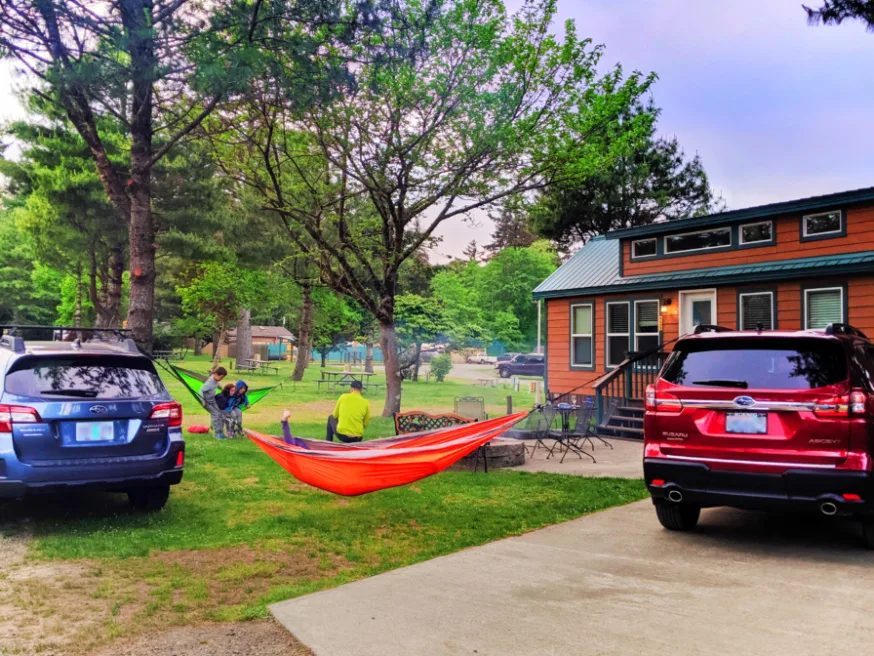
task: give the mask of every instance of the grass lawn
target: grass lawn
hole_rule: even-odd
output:
[[[70,653],[84,653],[115,638],[173,625],[186,625],[211,620],[240,620],[265,617],[267,604],[643,498],[646,490],[640,481],[500,471],[484,474],[447,472],[412,485],[354,498],[338,497],[298,483],[248,440],[218,442],[208,435],[189,435],[184,483],[174,488],[166,510],[152,515],[131,513],[123,496],[104,494],[30,499],[0,506],[4,552],[21,547],[22,561],[12,568],[0,566],[0,616],[15,622],[15,647],[4,649],[4,620],[0,619],[0,654],[22,653],[59,647]],[[279,413],[288,406],[296,434],[321,437],[325,417],[333,406],[334,393],[315,391],[318,367],[311,368],[305,381],[274,392],[245,415],[248,426],[276,433]],[[465,394],[485,396],[491,414],[502,414],[509,390],[477,387],[466,382],[404,384],[404,409],[452,410],[452,397]],[[207,416],[176,381],[168,381],[174,395],[184,404],[186,425],[207,423]],[[368,430],[369,438],[393,434],[392,420],[377,418]],[[514,408],[530,407],[531,394],[514,392]],[[252,387],[278,381],[282,376],[251,377]],[[382,406],[382,393],[373,395],[372,412],[378,416]],[[208,368],[207,359],[184,363],[196,370]]]

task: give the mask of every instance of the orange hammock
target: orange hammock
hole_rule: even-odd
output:
[[[310,485],[339,495],[352,496],[408,484],[440,472],[501,434],[527,416],[527,412],[428,432],[351,444],[339,444],[318,440],[295,439],[295,444],[289,444],[275,437],[248,429],[244,430],[256,444],[295,478]]]

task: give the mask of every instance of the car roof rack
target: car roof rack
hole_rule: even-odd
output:
[[[867,339],[867,335],[863,332],[852,326],[850,324],[834,322],[827,325],[825,329],[825,335],[841,335],[856,336]]]
[[[105,341],[104,336],[115,336],[119,344],[123,346],[131,353],[141,353],[136,343],[131,337],[129,329],[107,328],[94,328],[74,326],[22,325],[14,324],[0,326],[0,333],[6,332],[0,339],[0,348],[5,348],[17,353],[24,353],[26,349],[25,339],[19,333],[29,330],[51,331],[52,337],[66,333],[75,337],[71,340],[52,340],[56,341],[70,341],[75,345],[81,345],[79,334],[90,336],[85,341]]]
[[[696,326],[695,327],[693,333],[695,335],[712,332],[718,333],[727,332],[732,332],[732,329],[717,325],[705,324],[701,324]]]

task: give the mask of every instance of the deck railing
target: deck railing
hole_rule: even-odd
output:
[[[646,387],[654,382],[668,354],[663,351],[664,344],[660,345],[654,349],[642,353],[629,352],[625,360],[614,369],[603,376],[594,384],[597,425],[602,425],[608,420],[617,407],[643,399]]]

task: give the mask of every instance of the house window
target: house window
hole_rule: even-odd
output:
[[[593,367],[594,363],[593,350],[593,307],[592,303],[571,305],[571,348],[572,366]]]
[[[669,236],[665,236],[665,253],[677,253],[706,250],[731,246],[731,229],[727,227]]]
[[[769,242],[773,240],[773,222],[769,221],[747,224],[740,226],[740,244],[743,245],[765,242]]]
[[[657,253],[657,239],[646,239],[644,240],[632,241],[632,258],[641,258],[655,256]]]
[[[823,329],[830,323],[844,323],[843,308],[843,287],[830,288],[812,289],[804,290],[805,308],[805,329]]]
[[[843,233],[843,219],[841,211],[833,211],[803,216],[802,221],[802,237],[807,238],[807,237],[836,236]]]
[[[774,294],[770,292],[759,292],[755,293],[744,293],[739,295],[739,330],[757,330],[760,324],[764,330],[771,330],[775,327],[774,314]]]
[[[630,305],[627,301],[619,303],[606,303],[607,360],[605,364],[609,367],[617,366],[622,363],[630,349]]]
[[[660,345],[659,322],[659,301],[654,300],[650,301],[635,301],[635,352],[642,353],[656,349]]]

